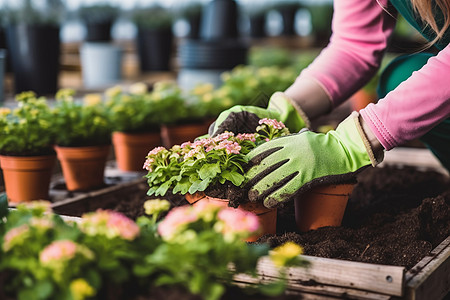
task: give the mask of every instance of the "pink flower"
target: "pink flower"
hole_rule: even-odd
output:
[[[187,141],[189,142],[185,142],[180,145],[181,148],[183,149],[191,146],[191,142]]]
[[[140,231],[136,223],[122,214],[117,212],[106,210],[102,210],[100,209],[93,213],[87,213],[82,216],[82,220],[80,224],[80,228],[88,235],[94,236],[95,235],[103,235],[110,239],[117,237],[128,240],[132,240],[136,238]]]
[[[227,140],[223,140],[225,141],[221,141],[215,148],[216,150],[225,149],[228,155],[229,154],[239,154],[241,149],[241,146],[236,142],[231,141]]]
[[[166,150],[166,148],[161,146],[160,147],[156,147],[149,152],[147,156],[157,155],[160,152]]]
[[[216,142],[220,142],[226,140],[227,140],[232,137],[234,137],[234,133],[233,132],[229,132],[227,131],[223,133],[218,135],[219,136],[217,136],[212,139]]]
[[[72,259],[75,255],[77,251],[77,244],[72,241],[68,240],[60,240],[52,243],[45,248],[40,254],[40,261],[45,264],[55,261],[66,260],[66,261]]]
[[[237,139],[242,141],[247,140],[254,142],[256,141],[256,134],[252,133],[241,133],[243,134],[239,134],[236,136],[236,140]]]
[[[286,127],[285,126],[282,122],[280,122],[275,119],[274,119],[262,118],[264,119],[260,119],[259,122],[260,125],[265,124],[274,128],[274,129],[278,129],[280,130]]]
[[[192,206],[182,206],[173,208],[159,225],[158,227],[158,231],[161,236],[169,239],[185,225],[194,222],[198,220],[198,216]]]
[[[15,227],[6,232],[5,237],[4,235],[3,249],[5,252],[10,250],[12,248],[17,244],[22,244],[28,235],[29,231],[29,227],[26,223],[22,225],[17,227]]]
[[[145,169],[149,171],[150,172],[154,171],[153,170],[151,166],[155,161],[155,159],[153,158],[147,158],[145,162],[144,161],[143,169]]]
[[[228,233],[249,233],[249,234],[257,232],[259,230],[260,226],[258,218],[255,214],[241,209],[226,208],[221,210],[218,214],[218,219],[223,221],[226,224],[223,230],[225,234]]]

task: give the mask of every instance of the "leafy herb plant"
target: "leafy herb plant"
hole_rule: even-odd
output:
[[[105,145],[110,144],[111,136],[111,125],[107,117],[105,106],[100,95],[94,94],[88,95],[84,98],[84,102],[75,100],[74,97],[74,91],[70,89],[62,89],[56,93],[56,103],[52,111],[54,119],[54,128],[57,132],[56,143],[59,146],[71,147],[90,146]]]
[[[38,98],[33,92],[24,92],[16,96],[18,107],[12,110],[8,108],[0,108],[0,153],[4,155],[13,155],[20,156],[39,155],[52,153],[52,148],[55,136],[55,132],[53,126],[53,120],[50,107],[48,105],[46,99],[42,97]]]

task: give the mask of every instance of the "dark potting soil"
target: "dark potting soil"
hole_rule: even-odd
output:
[[[407,269],[411,268],[441,242],[450,235],[450,181],[448,177],[433,171],[420,171],[415,168],[409,167],[400,168],[394,167],[379,167],[367,169],[357,175],[357,183],[348,203],[341,227],[327,227],[303,233],[298,232],[295,222],[293,202],[286,203],[278,209],[277,235],[267,235],[260,238],[257,243],[267,243],[273,248],[287,241],[293,241],[303,246],[306,255],[380,264],[403,266]],[[144,197],[121,202],[115,209],[134,219],[144,214],[143,202],[149,198]],[[188,204],[181,195],[166,195],[165,197],[175,206]]]

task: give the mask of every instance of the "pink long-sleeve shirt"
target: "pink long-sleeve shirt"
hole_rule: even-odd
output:
[[[298,80],[305,77],[311,77],[319,82],[328,94],[333,106],[337,106],[359,89],[373,76],[378,69],[390,36],[395,26],[396,11],[388,6],[388,0],[334,0],[333,32],[329,45],[325,48],[314,62],[300,74]],[[415,72],[395,89],[375,104],[370,104],[359,112],[385,149],[389,150],[407,141],[420,137],[442,121],[450,116],[450,46],[447,46],[434,57],[430,58],[425,66]]]

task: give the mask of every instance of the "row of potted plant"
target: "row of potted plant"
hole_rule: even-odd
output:
[[[248,244],[242,239],[259,231],[259,225],[255,215],[244,211],[221,207],[210,203],[199,206],[184,206],[172,208],[165,218],[160,218],[171,206],[167,200],[149,200],[144,205],[146,215],[134,221],[117,212],[105,210],[86,213],[77,221],[66,221],[51,211],[50,202],[38,201],[19,205],[16,210],[8,211],[1,198],[0,221],[0,298],[6,299],[184,299],[183,295],[196,295],[207,300],[218,300],[231,288],[238,289],[233,284],[233,275],[245,273],[255,277],[258,259],[269,254],[267,244]],[[264,284],[256,284],[245,291],[264,296],[273,296],[283,293],[286,285],[286,267],[306,264],[301,258],[302,247],[290,242],[271,251],[270,256],[274,264],[280,270],[280,278]]]
[[[110,151],[111,133],[115,132],[112,139],[118,143],[121,135],[130,134],[145,144],[140,154],[134,157],[138,159],[138,163],[131,167],[124,167],[125,170],[141,171],[146,154],[152,147],[161,145],[159,134],[161,124],[166,124],[187,118],[191,109],[180,90],[173,84],[159,83],[152,92],[147,92],[144,84],[137,84],[131,87],[131,92],[125,93],[118,87],[105,91],[106,100],[99,94],[87,94],[82,101],[75,99],[73,90],[60,90],[56,95],[55,103],[50,105],[45,98],[36,96],[33,92],[23,92],[16,97],[18,104],[16,109],[2,108],[0,114],[1,139],[0,144],[0,162],[5,176],[5,183],[8,195],[13,202],[42,198],[47,200],[49,182],[55,160],[54,149],[59,159],[68,190],[84,190],[102,185],[104,168]],[[20,174],[47,179],[41,184],[35,184],[31,178],[19,179]],[[38,170],[45,170],[45,177],[25,171],[33,166]],[[25,185],[41,187],[41,191],[34,195],[31,189],[22,187]],[[144,135],[156,132],[157,140],[152,140]],[[25,167],[18,166],[18,160],[33,165]],[[208,130],[203,126],[202,135]],[[74,168],[74,172],[68,172]]]

